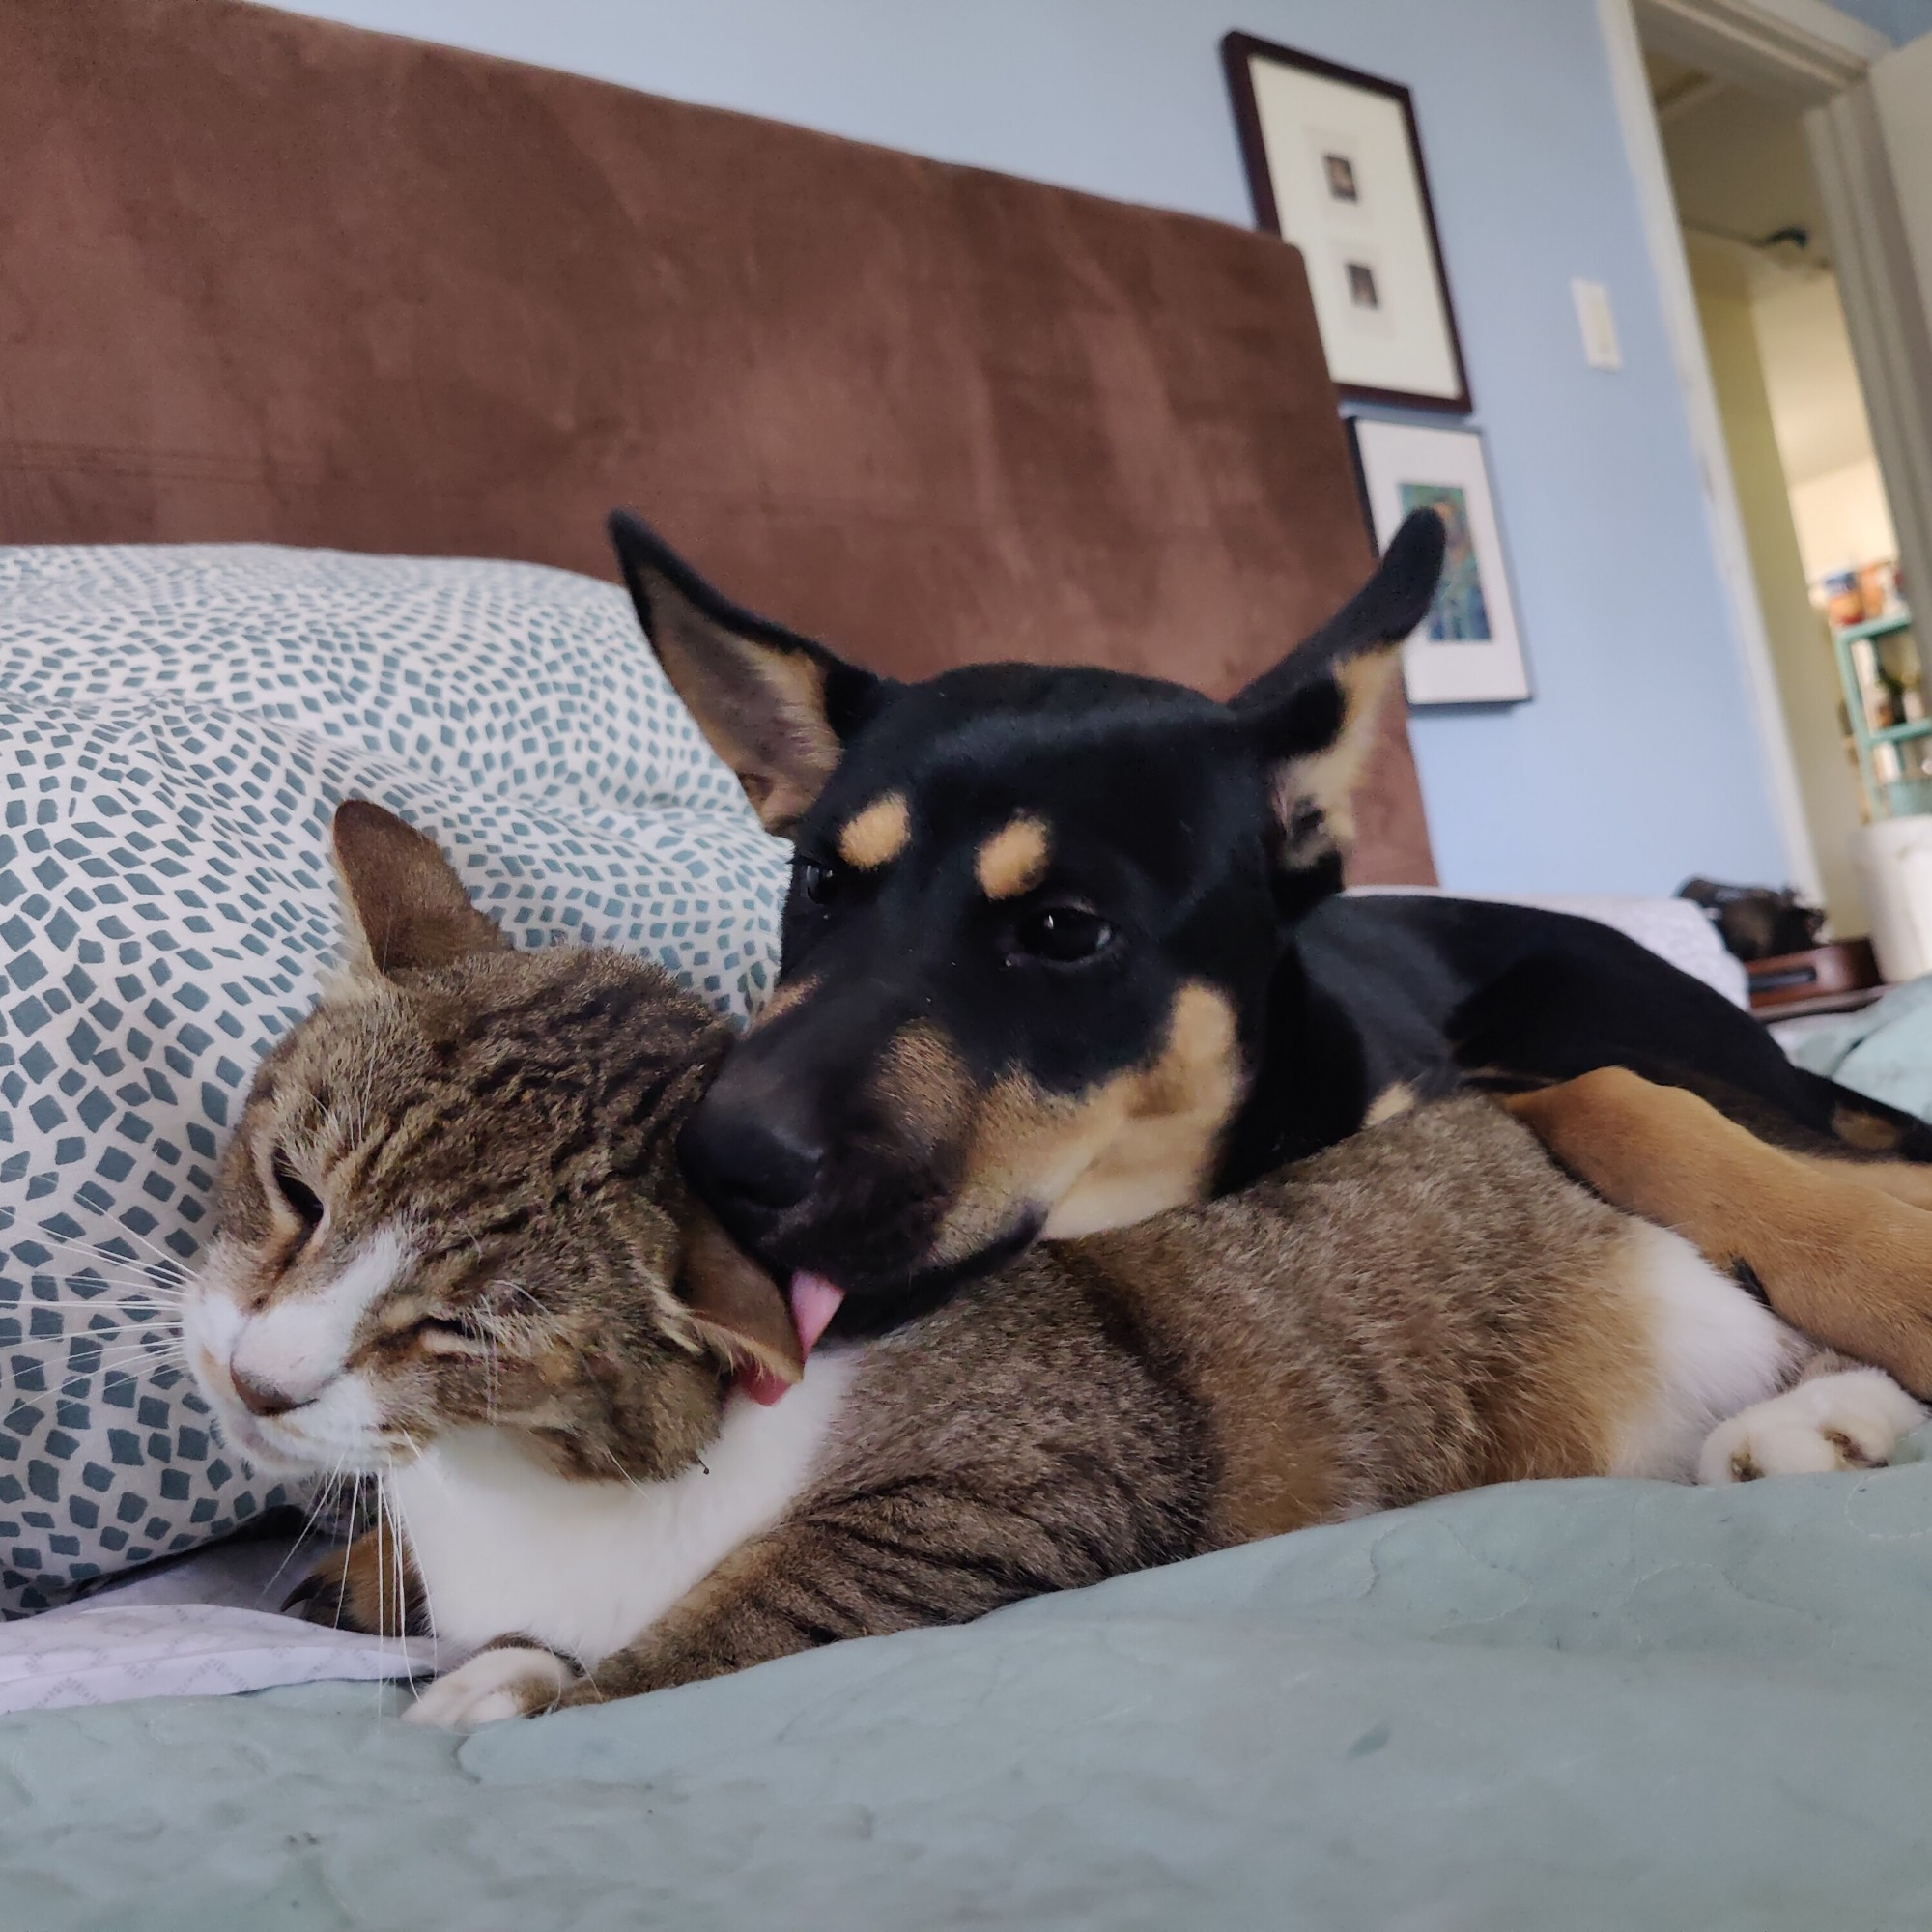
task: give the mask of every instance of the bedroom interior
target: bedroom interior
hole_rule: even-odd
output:
[[[1910,792],[1909,607],[1932,520],[1932,453],[1891,409],[1932,366],[1932,214],[1896,132],[1932,81],[1932,5],[1915,0],[1261,1],[1223,19],[1176,0],[932,6],[375,0],[0,0],[0,1723],[13,1816],[0,1882],[34,1927],[601,1922],[1382,1924],[1908,1922],[1932,1887],[1911,1794],[1932,1485],[1915,1465],[1711,1492],[1618,1481],[1482,1491],[1028,1604],[980,1625],[845,1646],[621,1707],[451,1741],[397,1727],[395,1679],[430,1653],[282,1619],[292,1496],[225,1460],[170,1349],[170,1298],[202,1251],[211,1180],[255,1063],[311,1000],[336,926],[320,824],[354,790],[434,825],[519,943],[592,938],[656,956],[740,1023],[768,993],[788,868],[639,644],[602,530],[626,503],[754,610],[898,677],[996,658],[1107,665],[1230,695],[1321,622],[1374,566],[1377,436],[1451,435],[1459,469],[1389,477],[1473,504],[1463,614],[1410,653],[1457,647],[1509,606],[1524,677],[1480,701],[1388,703],[1360,799],[1349,884],[1548,904],[1611,923],[1771,1023],[1799,1064],[1932,1119],[1932,818]],[[1362,307],[1399,298],[1388,230],[1323,261],[1263,231],[1220,45],[1231,32],[1405,92],[1463,390],[1433,401],[1338,397],[1326,274]],[[1796,475],[1767,310],[1825,254],[1843,295],[1832,380],[1867,409],[1859,487],[1888,498],[1894,555],[1838,555]],[[1781,150],[1827,165],[1800,222],[1690,209],[1745,101],[1771,100]],[[1676,892],[1692,877],[1796,891],[1838,942],[1764,955]],[[1817,231],[1807,250],[1698,241],[1696,229]],[[1891,199],[1857,232],[1842,197],[1876,179]],[[1346,242],[1362,184],[1326,166]]]

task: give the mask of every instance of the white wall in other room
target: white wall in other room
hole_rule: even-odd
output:
[[[1815,584],[1827,576],[1869,562],[1896,558],[1897,543],[1876,458],[1869,457],[1790,488],[1791,504],[1806,579]]]

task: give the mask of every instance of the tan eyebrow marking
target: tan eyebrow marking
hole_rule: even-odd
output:
[[[860,870],[873,870],[888,865],[903,851],[910,838],[910,818],[907,801],[901,792],[890,792],[874,800],[846,822],[838,838],[838,851],[845,863]]]
[[[993,900],[1011,898],[1032,890],[1045,875],[1049,851],[1047,826],[1036,817],[1021,814],[989,838],[980,847],[975,864],[976,878],[986,896]]]

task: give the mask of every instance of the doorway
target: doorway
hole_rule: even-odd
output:
[[[1827,221],[1798,108],[1646,47],[1645,69],[1667,166],[1802,804],[1833,932],[1847,937],[1869,929],[1852,849],[1860,827],[1873,818],[1932,808],[1932,720],[1902,602],[1897,540],[1830,248]]]

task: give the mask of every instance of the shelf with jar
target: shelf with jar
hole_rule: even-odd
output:
[[[1932,723],[1913,615],[1902,597],[1896,566],[1880,564],[1834,579],[1827,586],[1826,606],[1844,696],[1852,751],[1864,792],[1867,817],[1881,819],[1932,811]]]

